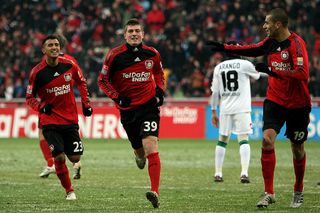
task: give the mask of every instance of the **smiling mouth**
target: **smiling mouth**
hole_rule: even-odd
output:
[[[59,52],[57,51],[54,51],[50,52],[52,56],[59,56]]]

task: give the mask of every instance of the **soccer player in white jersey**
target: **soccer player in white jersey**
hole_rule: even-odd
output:
[[[223,176],[222,169],[227,145],[230,139],[231,133],[236,134],[240,147],[241,172],[240,179],[241,183],[249,183],[248,169],[249,167],[251,151],[250,146],[248,142],[249,134],[252,134],[251,107],[251,100],[250,77],[257,79],[261,76],[255,69],[254,65],[249,61],[239,58],[239,56],[228,54],[224,61],[220,63],[215,67],[211,86],[212,94],[211,102],[212,114],[211,118],[213,126],[219,128],[219,140],[216,146],[215,153],[215,174],[214,178],[215,182],[223,182]],[[220,118],[217,114],[217,107],[219,104]],[[237,43],[232,41],[228,44],[235,44]]]

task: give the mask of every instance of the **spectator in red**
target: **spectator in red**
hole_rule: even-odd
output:
[[[158,6],[156,3],[154,3],[152,4],[152,8],[147,14],[147,16],[146,21],[151,31],[158,31],[163,29],[164,27],[165,21],[166,21],[164,13]]]

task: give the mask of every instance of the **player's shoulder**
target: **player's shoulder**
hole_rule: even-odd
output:
[[[128,49],[126,45],[125,44],[121,44],[121,45],[115,47],[111,49],[107,52],[105,60],[108,61],[110,61],[111,59],[111,61],[117,56],[124,52]]]
[[[58,57],[59,63],[65,64],[69,64],[73,66],[77,66],[76,65],[75,61],[70,58],[68,58],[64,56],[60,56]]]
[[[105,63],[112,63],[112,62],[116,56],[118,56],[122,53],[126,51],[128,49],[125,44],[123,44],[118,46],[117,46],[108,50],[105,57]]]
[[[305,44],[305,42],[303,38],[297,34],[293,32],[291,32],[291,34],[288,39],[292,42],[302,44],[306,45]]]
[[[41,70],[45,67],[46,67],[47,64],[46,64],[45,60],[41,60],[39,63],[34,66],[31,70],[30,75],[35,75]]]
[[[290,38],[295,39],[299,39],[303,40],[301,36],[300,36],[296,33],[295,32],[291,32],[290,37],[289,35],[289,40]]]
[[[64,63],[72,63],[72,60],[71,59],[64,56],[59,56],[58,59],[59,62]]]
[[[62,57],[70,60],[76,63],[77,63],[76,59],[72,56],[66,53],[60,53],[59,57]]]
[[[116,55],[121,53],[127,50],[128,49],[126,45],[124,44],[122,44],[113,48],[108,51],[108,54],[114,54]]]
[[[142,48],[145,50],[146,50],[156,53],[154,54],[159,54],[159,53],[154,47],[145,45],[146,44],[142,44]]]

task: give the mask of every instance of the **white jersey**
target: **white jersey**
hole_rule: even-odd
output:
[[[249,61],[241,59],[232,59],[221,62],[217,65],[214,70],[213,79],[211,88],[212,92],[211,106],[213,110],[216,110],[217,106],[220,105],[220,114],[232,114],[246,112],[251,112],[251,96],[250,81],[250,77],[257,79],[260,77],[260,73],[256,71],[254,65]]]

